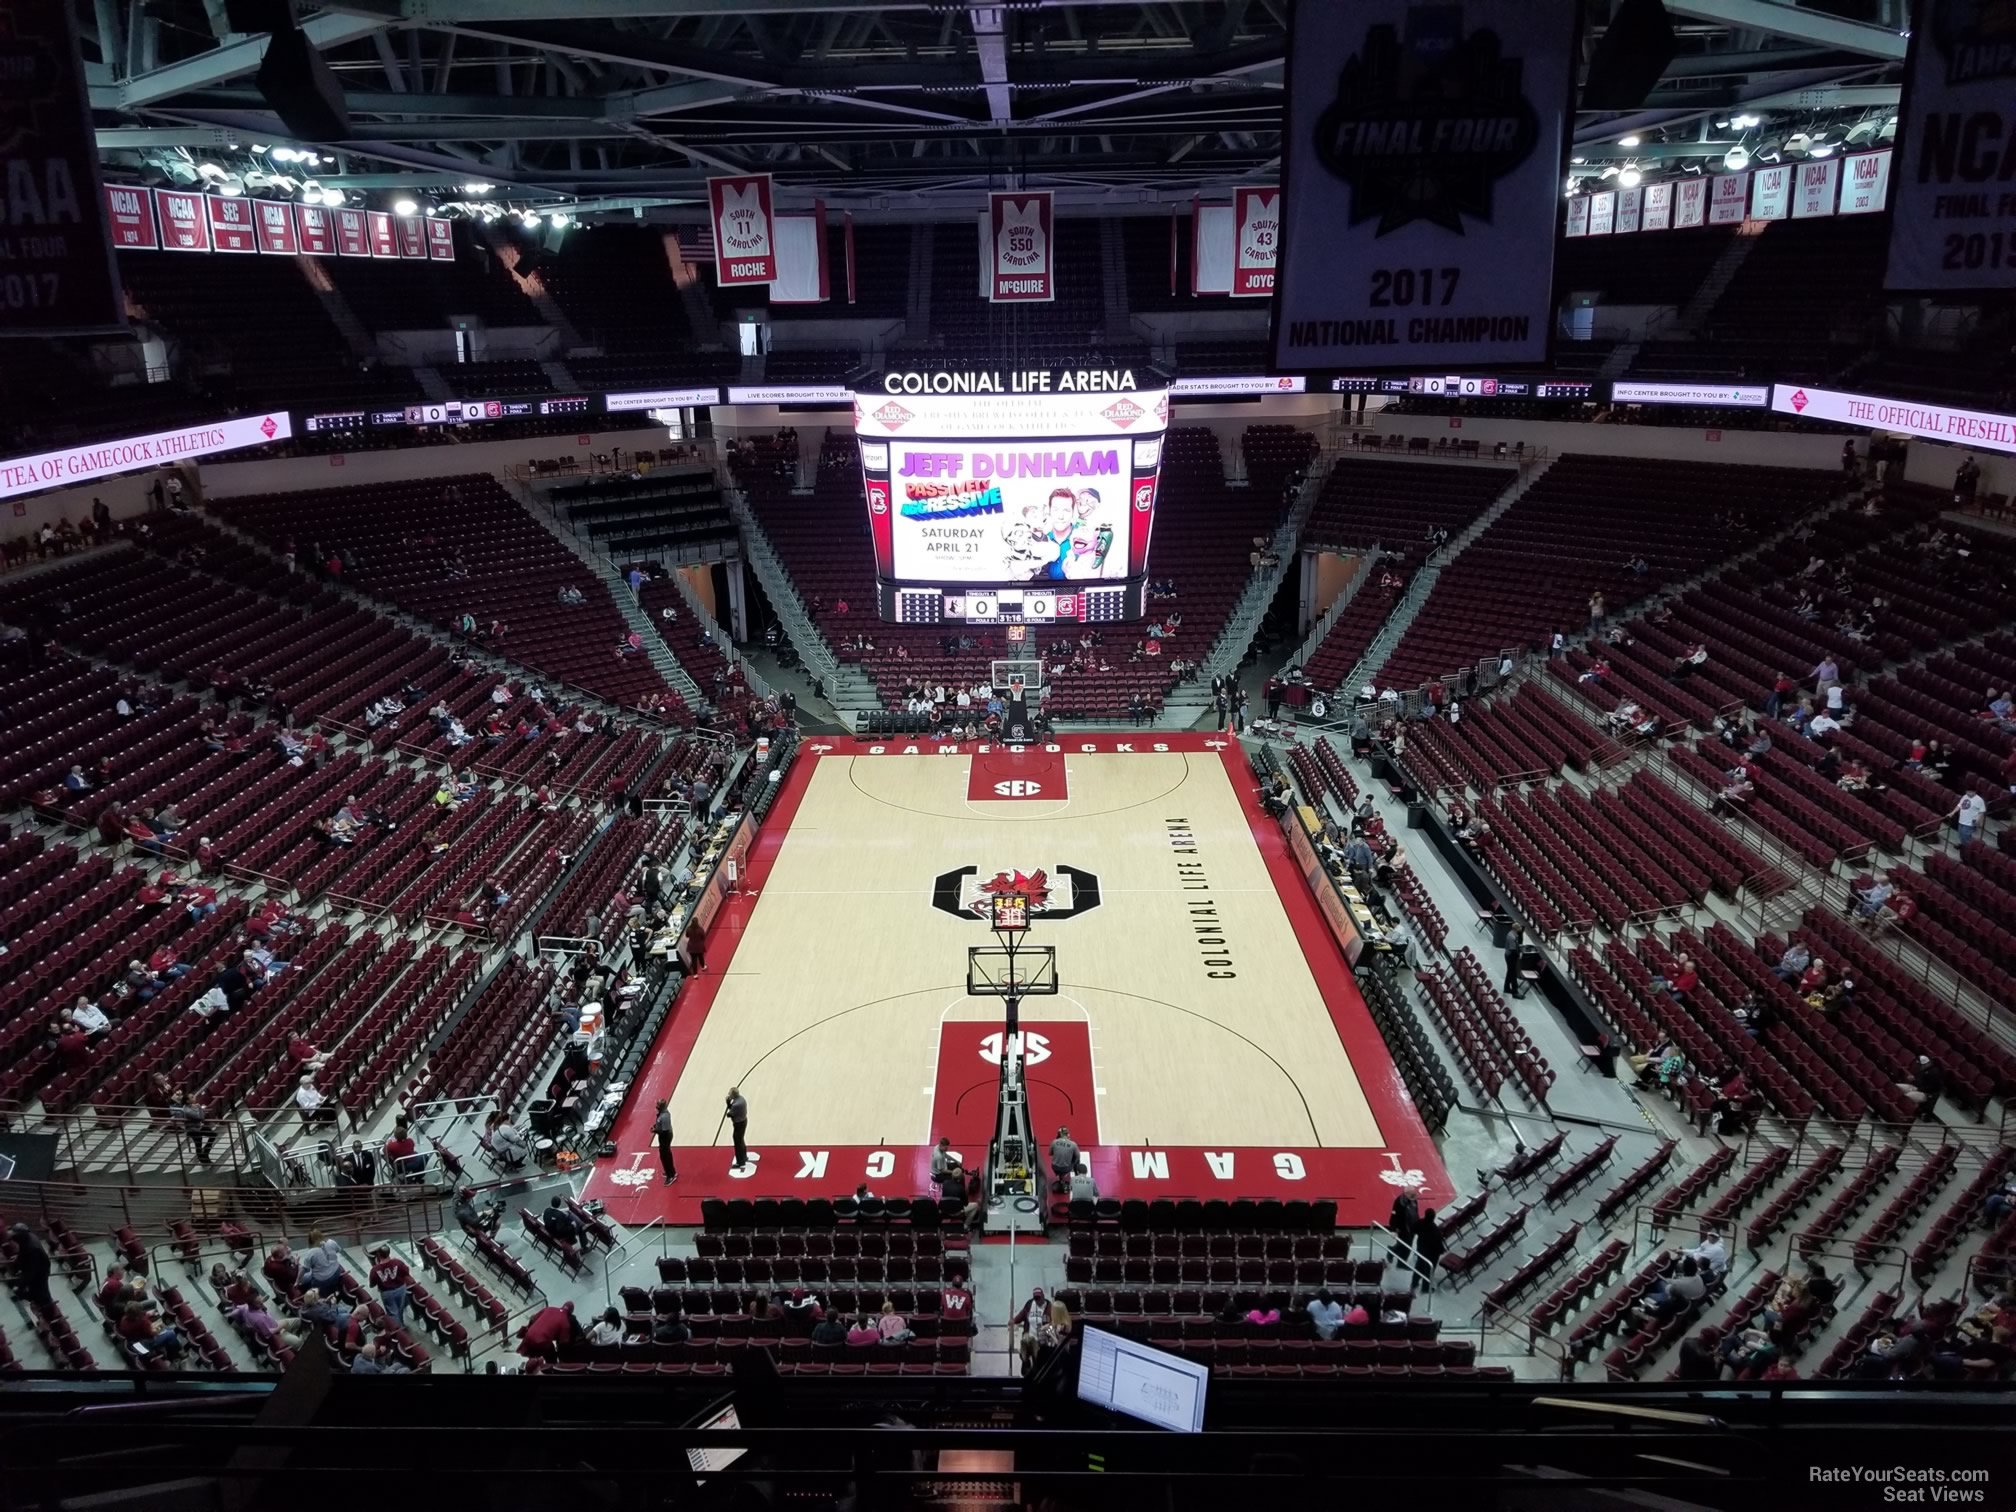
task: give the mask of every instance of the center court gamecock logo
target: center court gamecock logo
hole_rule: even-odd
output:
[[[1488,225],[1494,217],[1493,186],[1532,155],[1539,141],[1539,118],[1524,89],[1522,60],[1503,56],[1503,40],[1489,27],[1462,34],[1464,8],[1453,6],[1411,7],[1404,38],[1391,24],[1369,25],[1362,47],[1340,70],[1335,99],[1316,120],[1314,150],[1319,161],[1351,190],[1350,224],[1377,217],[1382,237],[1421,219],[1463,236],[1465,215]]]
[[[1101,412],[1104,417],[1117,426],[1123,429],[1128,428],[1146,412],[1142,407],[1129,400],[1121,399]]]
[[[1059,922],[1094,910],[1100,905],[1100,884],[1097,875],[1061,863],[1051,868],[999,870],[982,880],[979,866],[970,865],[940,874],[933,882],[933,908],[967,922],[983,922],[990,918],[992,897],[1007,894],[1024,894],[1030,899],[1029,917],[1032,922]],[[1028,779],[1010,779],[995,785],[1002,788],[1015,781],[1028,786]]]

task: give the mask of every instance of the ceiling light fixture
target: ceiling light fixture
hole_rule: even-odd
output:
[[[396,214],[403,217],[410,217],[417,214],[419,207],[415,201],[402,198],[394,203],[393,209]]]
[[[1642,173],[1635,167],[1627,167],[1619,174],[1618,179],[1620,186],[1627,188],[1638,186],[1642,181]]]
[[[1731,171],[1741,171],[1748,166],[1750,159],[1749,151],[1739,144],[1730,148],[1724,156],[1723,161],[1724,167]]]
[[[1640,145],[1641,139],[1636,133],[1620,138],[1618,145],[1627,148],[1633,148]]]

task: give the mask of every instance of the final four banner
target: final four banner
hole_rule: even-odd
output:
[[[2016,200],[2010,193],[2012,142],[2016,142],[2016,20],[2007,6],[1976,0],[1919,0],[1913,11],[1897,137],[1897,153],[1886,288],[1893,291],[1938,293],[2006,290],[2016,286]]]
[[[1281,248],[1274,313],[1275,366],[1293,373],[1371,365],[1437,370],[1545,360],[1552,323],[1554,222],[1565,161],[1564,123],[1570,106],[1578,6],[1518,0],[1357,0],[1296,6],[1292,12]]]
[[[772,283],[779,277],[771,174],[758,174],[710,178],[707,183],[714,234],[717,283],[723,287]]]
[[[983,225],[983,266],[987,298],[992,302],[1049,302],[1055,300],[1055,237],[1054,200],[1051,191],[1027,190],[990,193],[988,215]]]

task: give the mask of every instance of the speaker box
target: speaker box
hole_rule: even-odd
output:
[[[325,144],[349,136],[350,124],[340,83],[304,34],[291,28],[273,34],[255,79],[261,94],[292,135],[302,140]]]
[[[1580,103],[1584,110],[1630,110],[1643,104],[1674,57],[1677,43],[1663,0],[1622,0],[1590,61]]]
[[[225,11],[228,26],[232,31],[250,33],[276,33],[292,30],[295,25],[291,0],[226,0]]]

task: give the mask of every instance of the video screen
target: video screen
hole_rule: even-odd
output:
[[[1077,1392],[1079,1399],[1175,1432],[1202,1432],[1209,1372],[1207,1367],[1095,1327],[1083,1328]]]
[[[901,389],[896,380],[951,382],[955,375],[890,375],[891,390],[856,393],[856,427],[878,572],[885,583],[923,584],[948,590],[1125,582],[1145,575],[1168,410],[1166,389],[1137,390],[1131,373],[957,374],[974,391],[917,393]]]

